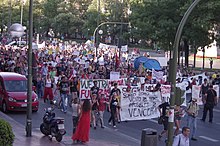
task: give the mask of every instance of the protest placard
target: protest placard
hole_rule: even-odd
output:
[[[114,71],[110,72],[110,80],[118,80],[120,77],[120,72],[112,72]]]
[[[90,89],[94,86],[93,81],[97,81],[97,85],[99,88],[99,96],[101,93],[105,93],[103,94],[108,95],[109,91],[109,84],[108,80],[104,79],[89,80],[83,79],[81,80],[80,81],[80,99],[90,99]]]
[[[158,92],[154,92],[140,91],[140,87],[136,86],[137,87],[132,87],[130,92],[127,92],[126,90],[127,86],[121,86],[121,121],[138,120],[155,118],[159,116],[158,106],[161,104],[161,95],[159,91]]]
[[[126,46],[121,46],[121,52],[127,52],[128,48],[128,45],[124,45]]]
[[[155,71],[153,68],[152,71],[152,78],[157,80],[158,81],[164,80],[163,79],[163,71]]]

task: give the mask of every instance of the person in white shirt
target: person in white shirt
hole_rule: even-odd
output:
[[[183,127],[182,129],[182,133],[177,135],[178,136],[175,136],[173,143],[173,145],[171,146],[189,146],[189,142],[190,128],[188,127]]]

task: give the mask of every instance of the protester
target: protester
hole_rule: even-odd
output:
[[[116,83],[112,84],[114,85],[114,88],[111,90],[110,95],[111,96],[114,94],[112,93],[119,91],[120,94],[121,92],[119,88],[118,89],[118,84]]]
[[[187,113],[187,125],[190,129],[191,128],[192,133],[191,140],[197,141],[196,137],[197,125],[197,119],[198,115],[199,107],[197,104],[197,99],[193,98],[192,101],[193,102],[190,102],[188,106],[186,111]]]
[[[83,102],[81,108],[81,112],[79,117],[79,121],[75,132],[72,137],[72,140],[75,142],[85,143],[89,141],[90,124],[91,105],[90,101],[88,100],[90,99],[86,99],[81,102]]]
[[[108,102],[107,102],[105,94],[101,94],[101,95],[98,100],[98,107],[99,117],[101,128],[105,128],[104,119],[103,115],[104,117],[104,113],[106,109],[106,104],[108,104]]]
[[[69,84],[70,84],[70,94],[69,101],[71,104],[72,100],[74,100],[76,98],[78,98],[77,91],[77,85],[78,83],[77,78],[74,78],[71,76]]]
[[[62,77],[61,78],[61,82],[59,84],[60,93],[61,101],[61,112],[62,110],[65,114],[67,111],[68,101],[69,91],[70,91],[69,87],[69,83],[67,79],[68,78],[64,76]]]
[[[116,97],[117,95],[116,91],[115,93],[114,91],[111,97],[110,96],[109,104],[108,108],[110,113],[111,113],[111,115],[108,121],[109,125],[111,125],[111,121],[112,121],[113,127],[116,128],[115,120],[116,116],[116,110],[118,105],[118,101]]]
[[[211,58],[209,59],[210,63],[210,69],[212,69],[213,65],[213,59]]]
[[[52,91],[53,86],[52,88],[53,84],[52,86],[52,81],[49,75],[47,75],[45,85],[44,91],[44,95],[43,98],[45,103],[47,99],[48,100],[47,96],[48,97],[49,96],[50,103],[52,103],[53,97],[53,89]]]
[[[43,90],[44,86],[44,83],[41,76],[39,76],[38,78],[37,76],[37,81],[36,90],[38,97],[39,98],[43,98],[43,94],[45,94],[43,92],[44,88]]]
[[[78,98],[74,98],[72,102],[72,116],[73,128],[73,132],[74,134],[78,123],[78,121],[81,111],[80,112],[81,109]]]
[[[98,108],[99,104],[97,94],[93,94],[91,98],[92,105],[92,109],[91,116],[92,114],[91,123],[93,124],[93,128],[96,129],[97,120],[98,116],[97,114],[100,114],[98,112]]]
[[[44,65],[41,70],[43,80],[45,81],[47,76],[49,72],[48,73],[48,68],[47,63],[44,63]]]
[[[204,103],[204,105],[203,116],[201,120],[204,122],[205,122],[207,114],[208,110],[209,112],[209,122],[212,123],[213,121],[213,109],[216,104],[217,106],[217,94],[215,90],[213,89],[213,85],[210,85],[208,90],[205,96]]]
[[[177,135],[178,135],[180,129],[181,119],[183,115],[183,111],[181,107],[178,105],[176,105],[174,109],[174,119],[175,123],[174,121],[176,128],[174,132],[175,137]]]
[[[189,146],[189,142],[190,128],[188,127],[183,127],[182,129],[182,133],[177,135],[178,136],[175,136],[173,143],[173,145],[171,146]]]
[[[160,104],[158,108],[160,114],[160,118],[161,116],[163,120],[162,122],[164,127],[163,131],[159,134],[158,138],[160,141],[164,134],[167,134],[168,126],[168,118],[169,114],[168,116],[169,112],[169,101],[168,103],[167,99],[162,99],[162,104]]]
[[[209,88],[209,85],[207,80],[205,77],[204,82],[201,86],[201,90],[200,93],[202,97],[203,102],[205,99],[206,94]]]
[[[99,94],[99,87],[97,85],[97,81],[93,81],[94,86],[91,88],[91,95],[96,94],[97,98]]]
[[[116,96],[118,103],[116,110],[116,114],[117,122],[120,123],[121,119],[120,113],[121,107],[121,99],[120,90],[117,90],[116,92]]]

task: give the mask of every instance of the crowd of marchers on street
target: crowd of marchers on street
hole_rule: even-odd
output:
[[[35,92],[37,93],[39,99],[46,103],[52,104],[56,99],[58,108],[65,114],[69,108],[72,110],[73,134],[72,138],[74,142],[82,142],[84,143],[89,141],[89,134],[90,128],[105,128],[103,116],[107,110],[110,114],[108,124],[115,128],[121,121],[121,95],[121,89],[118,82],[112,82],[111,87],[109,87],[108,92],[100,92],[100,88],[97,79],[109,80],[112,72],[118,72],[119,78],[127,78],[124,84],[127,88],[128,93],[132,87],[137,86],[143,87],[148,84],[153,84],[150,88],[143,89],[146,91],[151,92],[161,91],[161,85],[171,85],[165,78],[157,78],[153,73],[154,70],[145,68],[143,64],[139,61],[138,68],[134,68],[134,60],[127,56],[146,56],[146,54],[141,54],[138,49],[129,50],[122,52],[116,47],[108,45],[101,46],[96,50],[90,43],[65,43],[54,40],[49,42],[45,42],[45,46],[37,49],[33,49],[32,57],[33,57],[32,65],[33,69],[33,84],[36,88]],[[218,73],[211,74],[201,73],[201,76],[192,72],[184,73],[178,70],[176,83],[186,83],[185,89],[186,93],[186,105],[175,105],[174,121],[176,128],[174,132],[174,146],[181,145],[187,146],[190,140],[196,140],[197,122],[199,107],[203,106],[203,112],[202,121],[206,121],[207,112],[209,112],[209,122],[213,123],[213,109],[217,103],[219,94],[220,78]],[[21,47],[0,45],[0,72],[15,72],[26,76],[28,75],[27,50],[26,46]],[[162,98],[158,108],[158,112],[162,121],[163,129],[158,138],[160,140],[167,137],[169,110],[169,98]],[[80,87],[81,80],[92,80],[92,85],[89,94],[89,99],[81,98]],[[199,97],[193,97],[194,90],[193,86],[199,86]],[[163,67],[160,71],[163,77],[167,75],[167,67]],[[181,125],[181,120],[183,116],[187,116],[187,125]],[[201,97],[202,105],[197,103]],[[218,86],[217,91],[212,88]],[[179,132],[182,126],[182,133]]]

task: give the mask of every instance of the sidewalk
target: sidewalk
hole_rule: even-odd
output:
[[[73,144],[70,136],[66,136],[64,135],[63,139],[60,143],[55,140],[55,138],[52,139],[52,141],[48,139],[50,138],[46,136],[45,136],[41,133],[36,131],[32,131],[32,137],[26,137],[25,125],[22,125],[10,117],[5,114],[1,112],[0,113],[0,118],[5,120],[9,122],[11,125],[13,130],[14,136],[15,134],[14,146],[80,146],[84,145],[89,146],[120,146],[120,144],[115,144],[103,141],[92,139],[87,143],[85,144]]]

